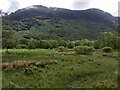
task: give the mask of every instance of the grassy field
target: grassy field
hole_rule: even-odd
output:
[[[91,55],[76,55],[73,51],[65,52],[58,52],[57,50],[53,49],[52,50],[46,49],[33,49],[29,50],[25,49],[13,49],[6,51],[7,50],[2,50],[2,60],[3,64],[9,64],[4,68],[3,69],[3,76],[2,78],[3,88],[31,88],[35,87],[42,88],[88,88],[114,88],[118,87],[118,81],[117,77],[118,67],[118,59],[119,59],[116,51],[112,52],[112,54],[108,55],[107,56],[102,54],[101,50],[98,50]],[[23,66],[19,67],[10,67],[10,62],[18,65],[17,61],[22,63]],[[33,63],[27,63],[31,61],[35,62]],[[55,61],[55,63],[50,63],[48,62],[53,62],[51,61]],[[39,62],[39,65],[35,63]],[[28,64],[23,64],[24,63],[22,62],[26,63]]]

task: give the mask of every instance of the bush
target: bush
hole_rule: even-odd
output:
[[[110,88],[115,86],[109,81],[101,81],[99,82],[95,84],[94,84],[93,88]]]
[[[112,52],[113,49],[111,47],[107,46],[108,47],[103,47],[102,50],[103,52],[108,53]]]
[[[31,49],[35,49],[36,48],[35,45],[35,41],[34,40],[30,40],[28,43],[28,48]]]
[[[63,52],[67,51],[67,47],[66,49],[64,46],[60,46],[57,48],[59,52]]]
[[[18,49],[27,49],[28,47],[26,45],[22,44],[19,44],[15,47]]]
[[[89,54],[93,54],[91,53],[95,51],[95,49],[91,46],[78,46],[74,48],[74,49],[77,55],[78,54],[82,54],[84,55]]]
[[[67,47],[70,48],[74,48],[75,45],[74,44],[71,40],[71,43],[69,40]]]

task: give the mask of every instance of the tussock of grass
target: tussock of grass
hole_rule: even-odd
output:
[[[4,68],[2,69],[9,68],[20,68],[26,66],[28,66],[32,64],[37,66],[46,65],[53,64],[57,64],[57,61],[55,60],[51,60],[47,61],[18,61],[6,62],[0,63],[0,67]]]

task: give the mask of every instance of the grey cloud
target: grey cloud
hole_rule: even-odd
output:
[[[83,0],[85,1],[81,0],[74,0],[73,5],[72,3],[72,8],[75,9],[83,9],[88,8],[91,1],[92,0]]]
[[[118,10],[110,13],[115,16],[120,16],[120,10]]]
[[[118,12],[117,13],[120,18],[120,0],[118,3]]]
[[[20,5],[18,1],[19,0],[8,0],[10,3],[10,5],[7,11],[8,12],[14,11],[18,9]]]

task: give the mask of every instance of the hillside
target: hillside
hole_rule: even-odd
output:
[[[52,8],[52,7],[50,8],[39,5],[33,5],[35,6],[28,7],[21,9],[17,10],[16,12],[9,15],[8,18],[8,19],[13,20],[19,20],[28,18],[39,17],[49,19],[47,18],[63,19],[83,19],[92,21],[96,22],[100,22],[108,24],[113,24],[114,20],[115,21],[114,17],[110,14],[101,10],[93,8],[86,10],[72,10],[60,8]]]
[[[66,39],[70,40],[81,39],[86,39],[84,38],[91,39],[96,39],[101,32],[106,32],[104,31],[110,32],[117,33],[117,29],[115,28],[118,24],[117,23],[117,19],[110,14],[101,10],[97,9],[79,10],[71,10],[60,8],[50,8],[39,5],[35,5],[33,6],[17,10],[16,12],[12,13],[9,15],[4,17],[3,22],[3,26],[7,24],[13,28],[13,30],[17,31],[17,34],[23,37],[38,39]],[[7,19],[7,23],[6,21]]]

